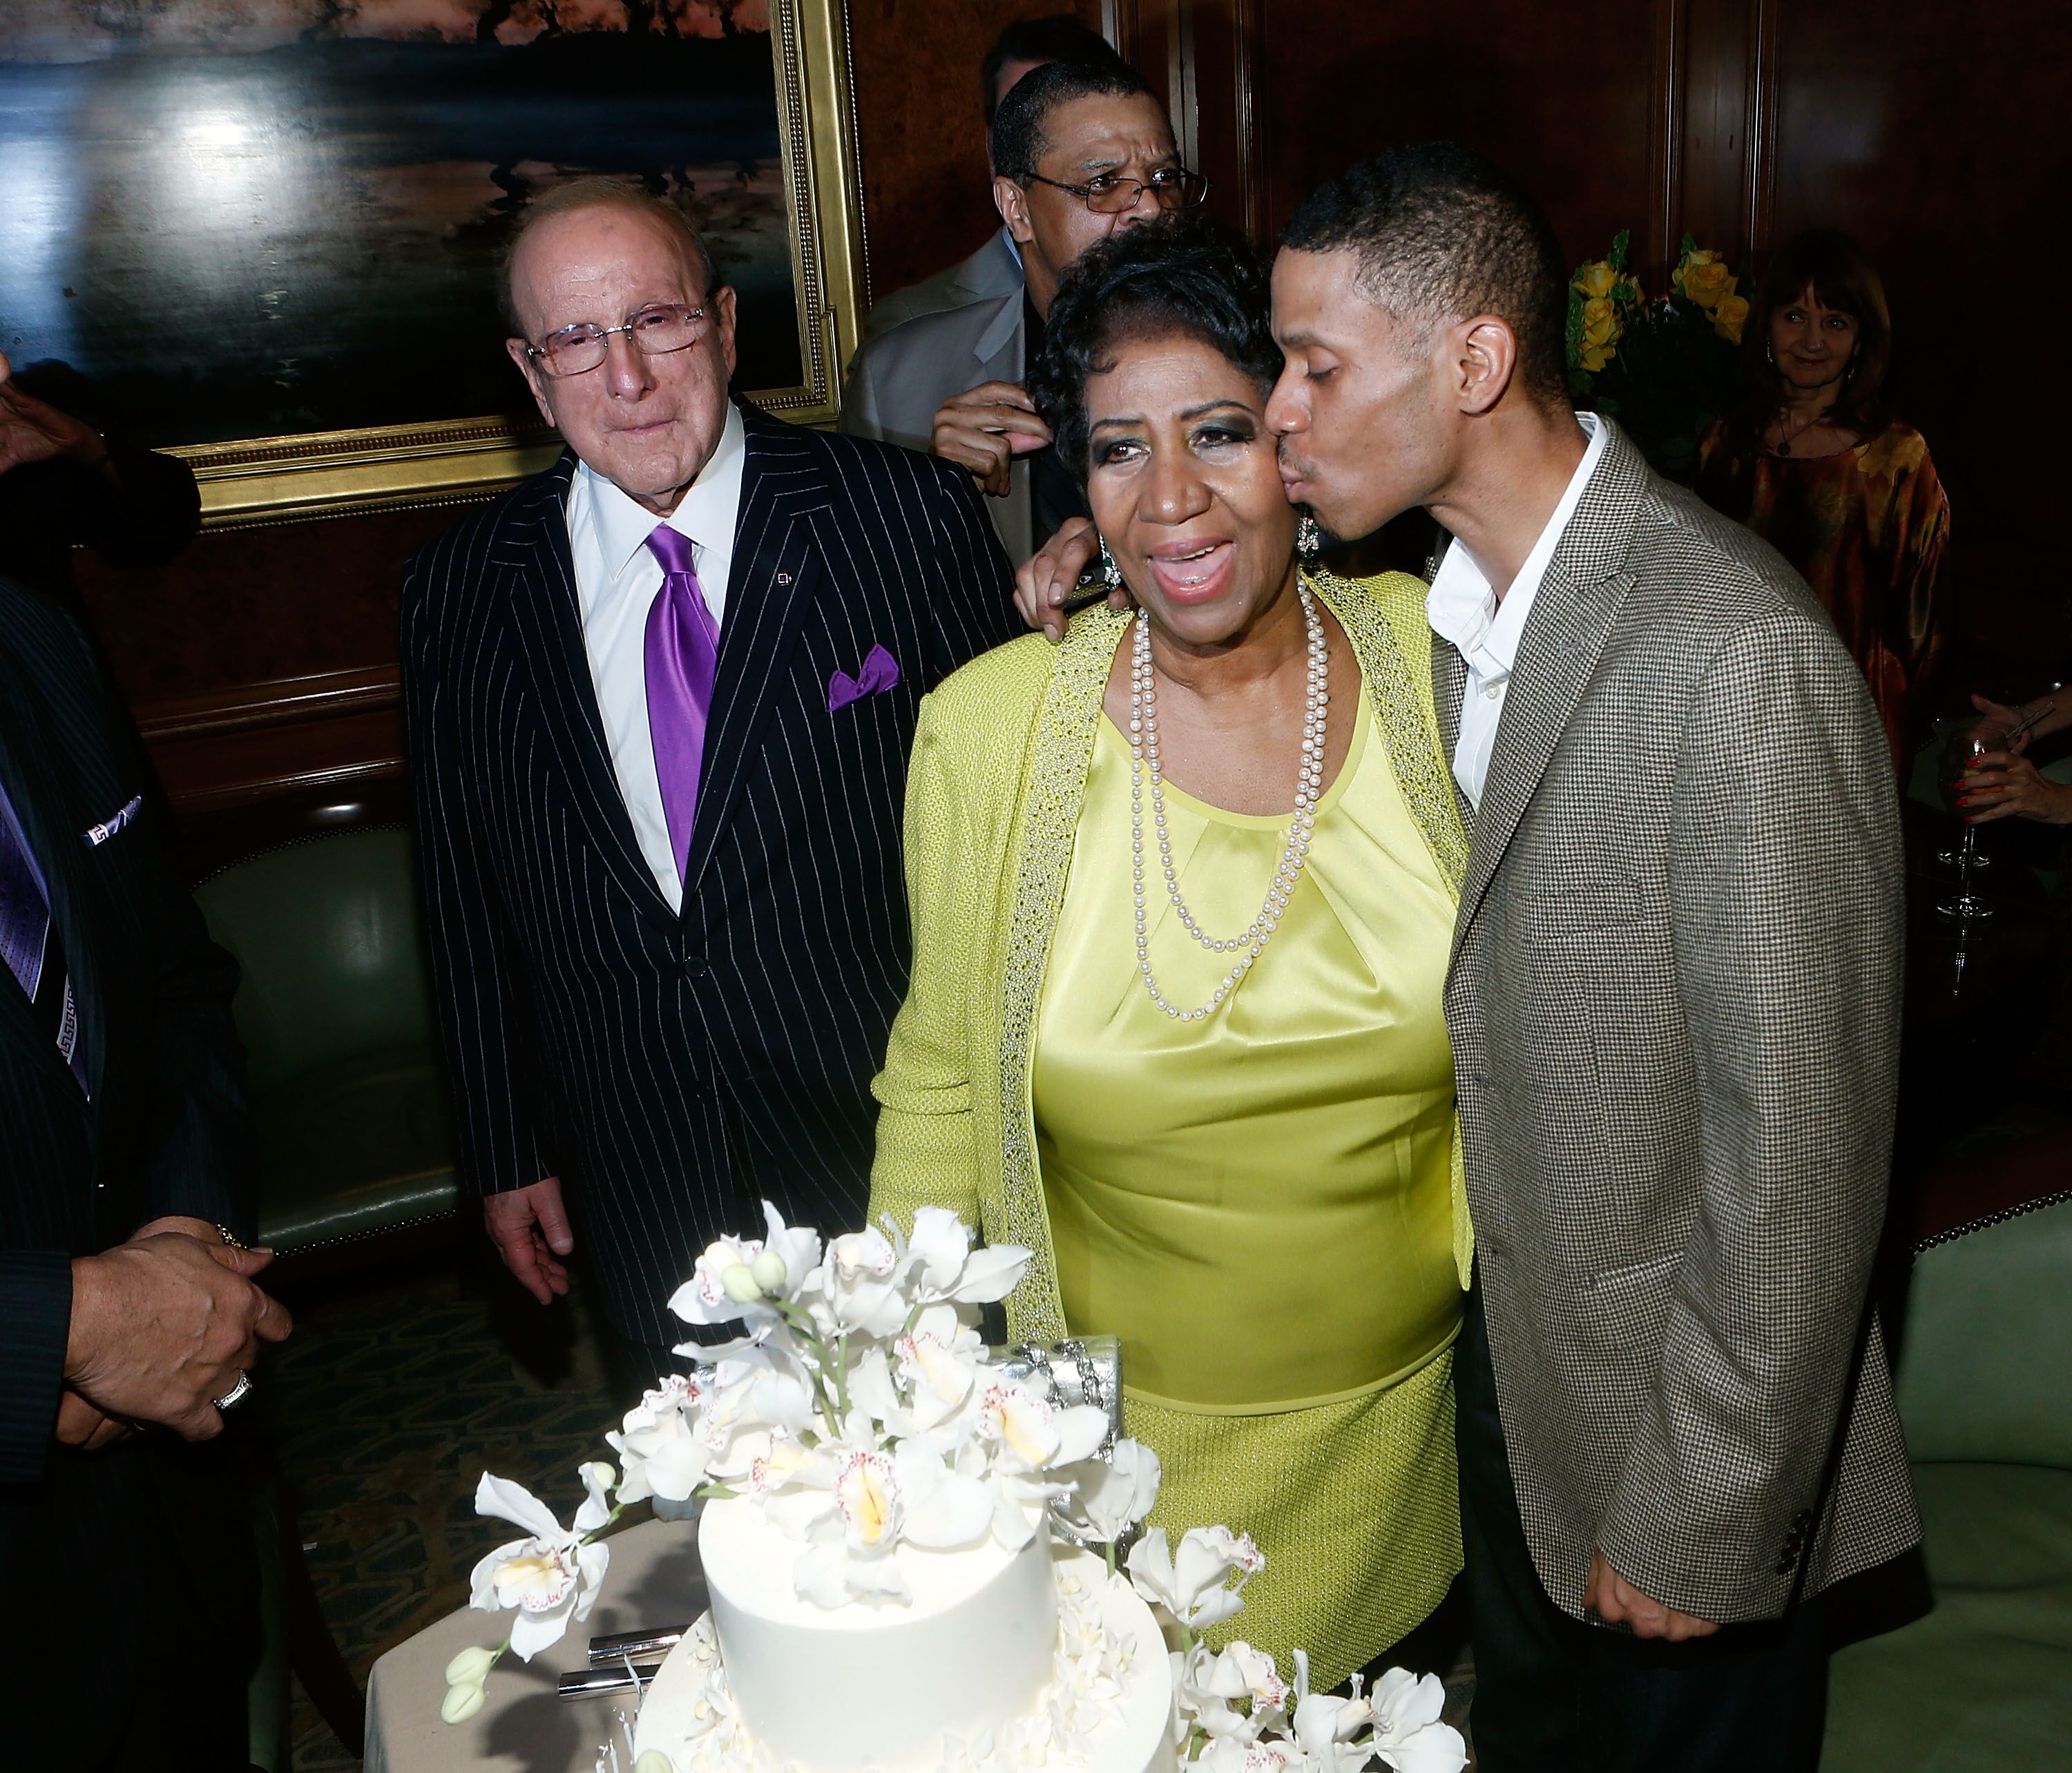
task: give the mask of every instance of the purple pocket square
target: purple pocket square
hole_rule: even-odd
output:
[[[881,645],[874,644],[867,656],[858,674],[854,677],[837,669],[829,680],[828,706],[830,714],[865,697],[891,689],[900,682],[900,668],[895,658]]]

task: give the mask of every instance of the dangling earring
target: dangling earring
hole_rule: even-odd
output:
[[[1123,582],[1119,566],[1111,554],[1104,538],[1100,541],[1100,552],[1104,580],[1108,590],[1112,592],[1120,588]]]
[[[1300,520],[1296,542],[1297,553],[1305,563],[1313,563],[1322,549],[1321,528],[1312,513],[1305,509]]]

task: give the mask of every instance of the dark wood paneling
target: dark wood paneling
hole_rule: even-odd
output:
[[[872,299],[944,268],[976,248],[998,221],[991,201],[978,76],[981,60],[1003,26],[1014,19],[1076,10],[1093,29],[1103,28],[1100,0],[849,0],[850,37]]]
[[[1954,8],[1929,0],[1823,0],[1822,5],[1780,6],[1775,34],[1774,211],[1766,246],[1810,225],[1841,225],[1858,235],[1888,284],[1896,334],[1893,390],[1898,409],[1926,435],[1951,498],[1953,560],[1968,656],[1959,667],[2018,692],[2072,665],[2072,623],[2058,528],[2066,474],[2048,439],[2072,401],[2072,381],[2056,297],[2071,270],[2062,217],[2072,162],[2062,117],[2072,90],[2072,12],[2058,0],[1998,0],[1994,6]]]
[[[298,821],[306,804],[359,795],[368,784],[401,776],[402,748],[397,685],[397,596],[408,555],[455,520],[456,510],[441,508],[204,535],[171,566],[149,570],[111,571],[84,553],[76,557],[86,606],[191,843],[209,849],[208,827],[232,817],[260,837],[267,834],[257,809],[277,801]]]
[[[1392,146],[1449,136],[1484,152],[1526,177],[1546,204],[1570,257],[1598,254],[1622,226],[1645,237],[1657,208],[1658,39],[1673,10],[1662,0],[1611,0],[1586,8],[1488,0],[1263,0],[1252,67],[1263,156],[1264,224],[1276,232],[1309,189],[1359,158]],[[1636,246],[1650,261],[1662,256],[1655,242],[1637,237]]]

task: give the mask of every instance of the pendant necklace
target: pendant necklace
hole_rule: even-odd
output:
[[[1774,451],[1778,456],[1789,457],[1791,454],[1790,444],[1793,440],[1819,425],[1832,412],[1832,406],[1817,410],[1813,417],[1793,430],[1782,435]]]
[[[1323,774],[1328,705],[1328,647],[1322,620],[1308,585],[1298,578],[1298,592],[1307,633],[1307,683],[1300,771],[1287,841],[1260,911],[1242,935],[1229,939],[1213,939],[1202,930],[1182,899],[1172,856],[1161,764],[1149,630],[1141,610],[1134,619],[1130,724],[1132,850],[1136,945],[1140,976],[1151,998],[1169,1017],[1182,1020],[1204,1019],[1233,992],[1270,941],[1304,868]],[[1157,849],[1169,899],[1182,925],[1206,951],[1237,956],[1207,1003],[1188,1010],[1169,1002],[1157,980],[1149,959],[1145,867],[1144,782],[1147,765]]]

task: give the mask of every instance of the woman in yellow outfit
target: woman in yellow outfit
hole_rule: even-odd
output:
[[[1212,224],[1189,222],[1120,233],[1082,260],[1054,300],[1034,391],[1064,459],[1082,471],[1104,549],[1139,608],[1081,613],[1057,649],[1033,635],[973,661],[923,702],[906,812],[915,970],[882,1074],[873,1215],[947,1205],[1035,1255],[1007,1310],[1018,1340],[1112,1332],[1122,1339],[1127,1425],[1161,1456],[1166,1478],[1154,1524],[1227,1524],[1252,1532],[1268,1558],[1227,1631],[1276,1655],[1306,1648],[1318,1686],[1340,1682],[1426,1618],[1460,1566],[1449,1369],[1468,1250],[1442,992],[1466,845],[1433,714],[1423,583],[1401,574],[1355,582],[1302,570],[1263,406],[1281,363],[1268,330],[1265,266],[1247,242]]]

